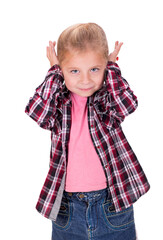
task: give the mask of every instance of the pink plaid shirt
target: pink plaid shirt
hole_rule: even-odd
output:
[[[142,168],[137,159],[123,132],[120,124],[130,113],[134,112],[137,107],[137,99],[126,80],[121,75],[120,69],[116,63],[108,62],[106,69],[104,82],[102,88],[87,99],[88,115],[88,124],[92,142],[99,157],[106,176],[108,190],[112,197],[113,209],[117,212],[129,207],[135,202],[144,194],[149,190],[150,186]],[[36,206],[36,209],[44,216],[52,220],[56,220],[60,206],[65,185],[65,181],[67,161],[67,153],[71,124],[71,102],[70,93],[64,83],[63,75],[59,66],[55,64],[48,72],[44,82],[38,88],[26,107],[26,113],[39,124],[40,127],[51,130],[51,143],[50,166],[49,171]]]

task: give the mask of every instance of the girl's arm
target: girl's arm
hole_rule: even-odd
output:
[[[107,89],[109,93],[109,103],[108,108],[113,111],[114,118],[120,123],[124,120],[124,118],[133,112],[134,112],[138,105],[137,97],[134,95],[132,90],[131,90],[129,85],[127,81],[121,76],[121,72],[119,67],[117,63],[115,63],[118,54],[123,43],[116,42],[114,51],[109,56],[109,61],[107,65],[106,72],[106,83]]]
[[[51,43],[49,43],[49,49],[47,46],[47,56],[49,60],[52,67],[49,70],[43,83],[37,88],[36,89],[34,96],[30,98],[29,102],[26,107],[25,112],[34,120],[38,123],[40,127],[51,130],[54,125],[56,109],[56,107],[58,103],[58,96],[59,96],[62,89],[63,83],[63,76],[60,68],[58,65],[57,56],[55,60],[55,51],[52,52],[53,49],[50,46]]]

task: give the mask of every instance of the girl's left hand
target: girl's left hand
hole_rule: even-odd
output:
[[[123,42],[118,43],[120,42],[118,41],[115,42],[115,47],[113,52],[109,54],[108,59],[108,61],[116,62],[117,58],[118,55],[121,48],[123,44]]]

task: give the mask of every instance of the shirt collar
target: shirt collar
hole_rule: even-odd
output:
[[[104,83],[101,89],[100,89],[95,93],[94,93],[93,97],[94,95],[93,100],[94,104],[96,104],[96,103],[101,101],[102,99],[106,97],[107,93],[106,85]]]
[[[64,83],[61,93],[61,95],[64,106],[65,105],[71,104],[71,101],[70,92],[67,88],[65,84]]]
[[[95,103],[95,104],[105,97],[107,94],[106,86],[107,85],[103,84],[102,88],[95,92],[92,96],[88,97],[88,104],[93,103],[91,104]],[[64,105],[68,105],[71,104],[71,99],[70,95],[71,95],[69,90],[67,88],[65,84],[64,83],[62,90],[61,95],[63,102]]]

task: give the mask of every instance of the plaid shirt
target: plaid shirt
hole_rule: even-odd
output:
[[[113,209],[118,212],[132,205],[137,199],[148,191],[150,187],[147,179],[136,157],[123,132],[120,124],[124,120],[126,116],[133,112],[137,107],[137,99],[126,80],[121,77],[121,73],[117,64],[112,62],[108,62],[104,82],[102,88],[87,99],[88,115],[88,124],[91,137],[96,151],[99,157],[106,176],[107,185],[112,197]],[[26,113],[39,124],[40,127],[51,130],[51,141],[50,168],[39,198],[36,208],[42,215],[52,220],[56,220],[57,215],[60,208],[65,182],[67,159],[67,153],[71,124],[71,102],[70,93],[64,83],[63,75],[59,66],[55,64],[48,72],[44,82],[38,88],[26,107]]]

